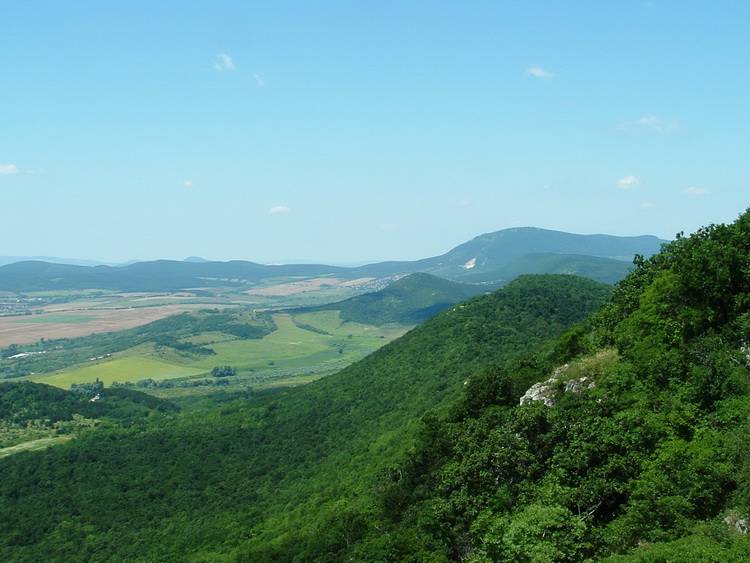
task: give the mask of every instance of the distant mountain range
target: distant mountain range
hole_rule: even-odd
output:
[[[653,236],[621,237],[606,235],[582,235],[529,227],[507,229],[479,236],[439,256],[415,261],[394,261],[351,267],[309,264],[266,265],[245,261],[212,262],[196,258],[180,261],[161,260],[135,263],[124,266],[63,264],[39,260],[22,261],[0,266],[0,291],[28,291],[58,289],[96,289],[131,291],[176,291],[187,288],[227,286],[236,287],[251,286],[266,278],[285,276],[315,277],[320,276],[333,276],[346,279],[398,277],[419,272],[428,273],[441,278],[466,283],[502,285],[525,273],[560,273],[581,275],[612,284],[625,276],[635,254],[649,256],[659,251],[665,241]]]
[[[46,256],[0,256],[0,266],[21,262],[30,261],[41,261],[60,264],[84,266],[94,266],[103,265],[116,266],[120,264],[89,260],[66,258],[62,258]]]

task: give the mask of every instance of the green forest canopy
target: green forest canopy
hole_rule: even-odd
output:
[[[0,459],[0,555],[4,560],[317,561],[741,561],[750,558],[747,533],[750,510],[750,392],[747,343],[750,337],[750,217],[747,212],[731,225],[709,225],[690,237],[680,236],[651,259],[636,258],[633,270],[606,302],[609,287],[573,276],[527,276],[498,291],[452,307],[342,372],[282,394],[176,415],[167,411],[127,426],[114,422],[58,447]]]
[[[4,559],[85,557],[173,560],[215,552],[258,560],[332,550],[327,525],[335,526],[343,505],[350,511],[371,510],[377,505],[374,486],[380,473],[410,448],[425,413],[443,410],[461,394],[464,381],[493,364],[518,355],[530,344],[538,344],[596,309],[611,290],[607,285],[569,276],[529,276],[491,295],[474,298],[426,322],[400,339],[337,374],[297,389],[259,399],[238,401],[201,411],[147,418],[140,427],[109,424],[66,444],[34,455],[21,454],[0,461],[0,472],[13,478],[0,480],[0,537],[4,543],[0,554]]]

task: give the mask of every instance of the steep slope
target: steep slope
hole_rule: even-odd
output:
[[[680,237],[650,260],[638,260],[634,271],[619,284],[610,303],[559,340],[555,350],[557,367],[538,373],[539,384],[528,387],[529,374],[512,364],[472,379],[450,413],[425,425],[418,448],[383,479],[379,527],[341,555],[357,560],[506,561],[750,561],[750,439],[750,322],[750,212],[746,212],[732,225],[710,225],[688,238]]]
[[[461,301],[489,292],[488,286],[481,286],[455,283],[425,273],[418,273],[406,276],[390,284],[381,290],[357,296],[338,302],[318,307],[314,310],[339,310],[341,319],[345,321],[380,326],[391,323],[414,325],[422,323],[430,317]]]
[[[190,413],[143,430],[99,429],[65,445],[43,452],[0,459],[0,557],[4,560],[140,560],[181,561],[223,557],[249,561],[323,560],[371,530],[378,522],[367,516],[375,513],[373,485],[380,473],[410,448],[421,417],[430,412],[441,413],[459,394],[469,376],[520,354],[527,346],[539,344],[596,308],[610,291],[608,286],[572,276],[528,276],[492,294],[471,299],[440,314],[346,370],[303,387],[262,399],[225,404],[215,410]]]

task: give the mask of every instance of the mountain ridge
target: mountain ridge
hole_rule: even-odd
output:
[[[354,267],[333,266],[321,264],[297,264],[267,265],[241,260],[221,262],[190,259],[181,261],[163,260],[140,262],[114,267],[105,265],[89,266],[26,261],[0,266],[0,290],[21,291],[92,288],[135,291],[154,290],[175,291],[193,287],[212,286],[251,286],[265,278],[287,276],[337,276],[348,279],[365,277],[386,278],[422,272],[449,280],[482,283],[508,283],[514,275],[508,269],[512,263],[530,255],[554,254],[570,261],[596,262],[598,269],[609,270],[591,278],[610,283],[625,276],[626,270],[623,266],[637,254],[648,256],[656,253],[666,241],[653,236],[621,237],[610,235],[580,235],[530,227],[520,227],[483,234],[441,255],[414,261],[388,261]],[[535,273],[554,273],[539,265],[535,266]]]

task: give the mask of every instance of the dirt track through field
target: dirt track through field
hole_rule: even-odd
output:
[[[91,334],[122,330],[142,325],[187,310],[183,307],[172,305],[121,309],[87,310],[70,312],[71,314],[82,315],[94,318],[86,322],[71,323],[66,321],[66,315],[45,313],[31,316],[11,317],[0,317],[0,348],[15,344],[29,344],[37,342],[42,338],[46,340],[84,336]],[[63,322],[55,322],[56,317]]]

